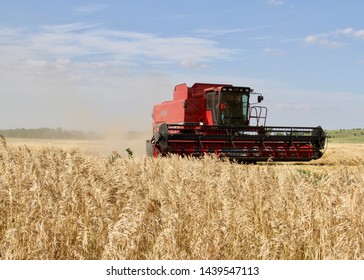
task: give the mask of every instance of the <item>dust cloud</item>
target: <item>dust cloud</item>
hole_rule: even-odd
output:
[[[122,155],[127,153],[125,149],[129,149],[133,152],[133,156],[141,157],[146,155],[145,143],[147,139],[151,139],[151,131],[147,130],[143,131],[132,131],[121,121],[116,121],[109,123],[106,127],[101,133],[102,140],[100,140],[100,144],[102,148],[99,149],[102,154],[108,154],[115,151]]]
[[[52,62],[40,61],[30,61],[20,66],[9,68],[7,72],[0,69],[0,74],[4,74],[2,89],[5,97],[0,104],[0,118],[2,122],[0,129],[31,128],[46,128],[95,132],[102,136],[102,140],[92,144],[92,148],[105,154],[115,151],[125,155],[125,149],[130,148],[136,156],[145,155],[145,141],[152,137],[152,120],[151,116],[153,105],[171,99],[176,81],[176,77],[167,76],[161,73],[130,74],[108,67],[89,69],[92,65],[85,65],[81,66],[70,61],[56,61]],[[78,141],[77,145],[91,145]],[[49,141],[47,142],[62,145],[62,143]],[[73,143],[68,143],[67,147]]]

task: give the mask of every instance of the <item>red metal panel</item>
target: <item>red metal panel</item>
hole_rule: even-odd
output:
[[[214,124],[213,119],[212,112],[213,111],[209,110],[207,111],[206,112],[206,124],[208,125],[212,125]]]
[[[210,88],[220,88],[223,86],[230,86],[232,85],[201,83],[195,83],[192,87],[188,87],[185,83],[175,86],[173,101],[168,101],[154,106],[153,117],[154,121],[154,125],[158,125],[162,123],[202,122],[208,124],[213,124],[213,120],[210,112],[206,113],[206,98],[204,90]]]
[[[193,98],[186,100],[185,113],[185,118],[184,122],[206,122],[206,113],[205,115],[206,107],[206,100],[203,95],[199,97]]]
[[[175,100],[187,99],[189,95],[189,89],[185,83],[183,84],[177,85],[174,90],[174,100],[177,101]]]
[[[204,93],[204,90],[210,88],[216,88],[224,86],[231,86],[233,85],[223,84],[218,84],[200,83],[196,83],[190,88],[193,93],[193,95],[198,95],[200,93]]]
[[[184,109],[185,100],[178,100],[176,101],[172,101],[164,102],[160,104],[154,106],[154,110],[153,114],[155,126],[156,125],[164,122],[169,123],[179,123],[184,122],[185,116],[185,107]]]
[[[175,101],[164,102],[160,104],[154,106],[154,110],[153,114],[154,120],[154,124],[157,125],[164,122],[167,123],[172,123],[195,122],[206,122],[206,113],[205,115],[206,108],[206,104],[205,98],[201,97],[199,98],[183,99]]]

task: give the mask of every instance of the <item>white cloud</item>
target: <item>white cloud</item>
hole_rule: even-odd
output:
[[[317,36],[311,35],[309,37],[308,35],[305,39],[305,42],[310,43],[316,43],[318,40]]]
[[[48,33],[52,33],[59,34],[63,33],[80,32],[97,28],[97,27],[101,25],[97,24],[88,24],[80,22],[76,22],[76,23],[65,24],[53,25],[45,25],[41,26],[42,31]]]
[[[304,41],[308,44],[322,46],[331,48],[335,49],[343,47],[344,45],[342,42],[338,41],[338,39],[342,41],[346,37],[357,39],[361,39],[364,40],[364,29],[356,30],[352,28],[346,28],[342,29],[338,29],[335,31],[327,33],[313,35],[305,36]]]
[[[42,26],[37,32],[31,32],[25,28],[0,27],[0,75],[1,91],[4,97],[0,103],[0,118],[7,127],[58,127],[81,129],[91,129],[95,126],[102,128],[104,123],[114,118],[121,118],[141,129],[149,129],[151,123],[150,112],[154,103],[171,99],[174,85],[181,82],[181,76],[177,80],[168,70],[164,72],[165,67],[195,68],[208,67],[216,60],[228,58],[236,52],[232,49],[220,47],[215,40],[190,36],[179,37],[175,36],[165,37],[152,34],[102,28],[99,24],[72,23],[64,25],[54,25]],[[86,121],[79,121],[80,111],[88,112]]]
[[[207,65],[202,63],[199,63],[195,61],[186,59],[182,59],[179,64],[183,67],[188,68],[200,68],[207,67]]]
[[[233,33],[237,33],[244,32],[253,31],[266,28],[269,26],[264,25],[262,26],[251,27],[243,28],[233,28],[229,29],[217,28],[218,27],[212,28],[214,27],[206,28],[202,28],[195,30],[195,33],[199,34],[203,36],[209,37],[220,36]]]
[[[106,5],[100,4],[87,4],[89,5],[85,5],[79,6],[73,9],[72,14],[77,15],[86,15],[95,13],[100,11],[107,7]]]
[[[304,41],[309,44],[313,45],[317,45],[326,47],[334,49],[340,48],[344,45],[340,42],[328,39],[326,35],[310,35],[306,37],[305,37]]]
[[[359,30],[355,30],[352,28],[347,28],[343,29],[338,29],[336,33],[346,35],[359,39],[364,39],[364,29]]]
[[[74,23],[72,24],[43,26],[39,32],[31,34],[24,32],[15,37],[8,36],[6,45],[4,44],[0,45],[0,51],[2,55],[17,61],[24,59],[22,56],[15,55],[14,49],[17,48],[17,53],[27,53],[27,59],[36,60],[44,60],[53,61],[59,59],[69,59],[73,61],[82,60],[87,57],[87,60],[97,62],[101,61],[116,64],[122,64],[133,63],[141,66],[146,64],[150,61],[158,62],[162,64],[176,64],[184,67],[200,65],[206,65],[206,63],[231,56],[235,51],[231,49],[221,47],[213,40],[194,37],[163,37],[147,33],[142,33],[119,30],[104,29],[97,25],[93,25],[81,23]],[[3,34],[11,33],[4,29],[0,29]]]
[[[266,0],[266,3],[270,5],[281,5],[285,2],[282,0]]]

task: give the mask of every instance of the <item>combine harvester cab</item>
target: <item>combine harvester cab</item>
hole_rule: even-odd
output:
[[[325,131],[319,126],[315,127],[296,127],[266,126],[267,108],[259,105],[264,97],[249,87],[239,87],[223,84],[210,84],[196,83],[192,87],[182,84],[175,87],[173,100],[155,105],[153,109],[153,137],[146,142],[147,155],[152,156],[174,154],[192,156],[202,156],[206,154],[214,154],[218,156],[241,162],[252,162],[272,160],[277,161],[308,161],[322,157],[326,139]],[[249,103],[252,95],[257,95],[257,103]]]

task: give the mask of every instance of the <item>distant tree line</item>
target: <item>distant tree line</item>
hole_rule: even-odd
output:
[[[326,131],[328,139],[329,138],[339,138],[344,139],[342,138],[358,137],[362,138],[364,135],[364,129],[362,128],[354,128],[350,129],[346,129],[328,130]]]
[[[61,128],[54,129],[48,128],[42,128],[32,129],[19,128],[15,129],[0,130],[0,134],[5,137],[12,138],[24,138],[47,139],[101,139],[101,135],[95,132],[87,132],[75,130],[64,130]]]

